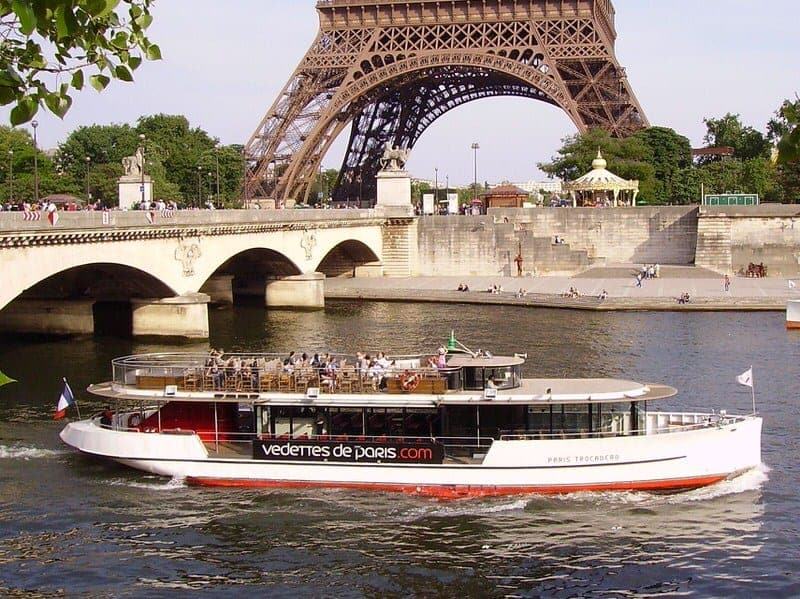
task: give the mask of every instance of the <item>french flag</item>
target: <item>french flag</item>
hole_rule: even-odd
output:
[[[67,410],[70,406],[76,405],[75,399],[72,391],[65,378],[64,381],[64,388],[60,396],[54,416],[54,420],[60,420],[65,418]]]

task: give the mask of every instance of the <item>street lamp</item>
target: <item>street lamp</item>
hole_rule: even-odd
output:
[[[13,166],[13,157],[14,153],[13,149],[8,151],[9,159],[9,179],[10,183],[9,198],[10,202],[14,202],[14,189]]]
[[[471,148],[474,152],[474,183],[473,200],[477,200],[477,153],[481,146],[476,142],[471,145]]]
[[[215,156],[216,178],[216,189],[215,200],[218,208],[221,207],[220,202],[220,182],[219,159],[219,149],[218,145],[215,149]]]
[[[90,168],[91,158],[88,156],[85,157],[86,169],[86,194],[87,202],[91,202],[90,185]]]
[[[197,196],[198,208],[202,208],[201,184],[202,167],[198,165],[197,168]]]
[[[38,145],[37,130],[39,123],[34,119],[31,124],[33,128],[34,150],[34,202],[38,205],[39,197],[38,163]]]
[[[141,193],[141,202],[144,207],[146,203],[145,170],[145,163],[146,135],[142,133],[139,135],[141,154],[141,185],[140,189]]]

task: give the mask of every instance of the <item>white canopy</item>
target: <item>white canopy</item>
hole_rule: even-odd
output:
[[[599,150],[597,157],[592,163],[592,171],[573,181],[565,184],[563,188],[571,193],[574,205],[577,205],[578,196],[585,202],[590,197],[595,204],[598,199],[604,199],[610,193],[613,197],[613,204],[618,205],[620,193],[627,193],[630,197],[630,204],[635,206],[635,200],[639,190],[639,180],[626,180],[607,170],[607,163]]]

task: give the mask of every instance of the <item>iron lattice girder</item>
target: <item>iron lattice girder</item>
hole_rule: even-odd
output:
[[[246,195],[306,198],[326,150],[349,123],[353,123],[340,183],[353,189],[354,181],[371,188],[381,148],[386,141],[411,149],[428,126],[444,113],[468,101],[498,95],[517,95],[551,102],[566,111],[581,131],[600,126],[615,135],[626,135],[648,124],[614,55],[614,11],[610,0],[572,0],[563,3],[546,0],[451,0],[447,2],[428,0],[322,0],[318,5],[321,27],[318,37],[247,145],[245,157],[247,165]],[[494,82],[485,81],[487,72],[496,77]]]
[[[536,88],[522,84],[509,77],[497,75],[487,70],[462,70],[450,68],[420,74],[416,79],[401,86],[387,87],[376,91],[375,96],[354,120],[347,152],[334,195],[336,201],[348,201],[360,197],[375,198],[375,180],[384,146],[387,142],[399,147],[413,147],[427,128],[446,113],[468,102],[489,97],[506,96],[526,97],[555,104],[552,99]]]

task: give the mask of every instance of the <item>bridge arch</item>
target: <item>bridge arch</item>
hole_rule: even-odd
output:
[[[68,292],[74,297],[78,288],[82,285],[90,291],[89,280],[92,276],[114,282],[101,290],[99,281],[94,284],[94,291],[122,298],[128,293],[128,297],[145,297],[148,293],[152,297],[175,296],[178,285],[167,276],[145,254],[135,260],[111,259],[106,255],[100,260],[96,254],[90,258],[82,252],[74,251],[53,256],[58,259],[41,259],[29,262],[27,269],[24,264],[16,265],[15,274],[10,283],[0,288],[0,311],[14,300],[24,295],[41,296],[50,293]]]
[[[324,256],[315,269],[329,278],[342,277],[356,277],[356,268],[370,264],[379,264],[380,258],[365,242],[354,240],[348,240],[340,243],[333,248]]]
[[[176,293],[173,288],[150,272],[128,265],[109,262],[96,262],[87,264],[66,267],[52,273],[25,289],[18,289],[18,294],[8,300],[0,311],[0,331],[67,335],[100,333],[127,336],[133,332],[133,302],[173,297]]]

